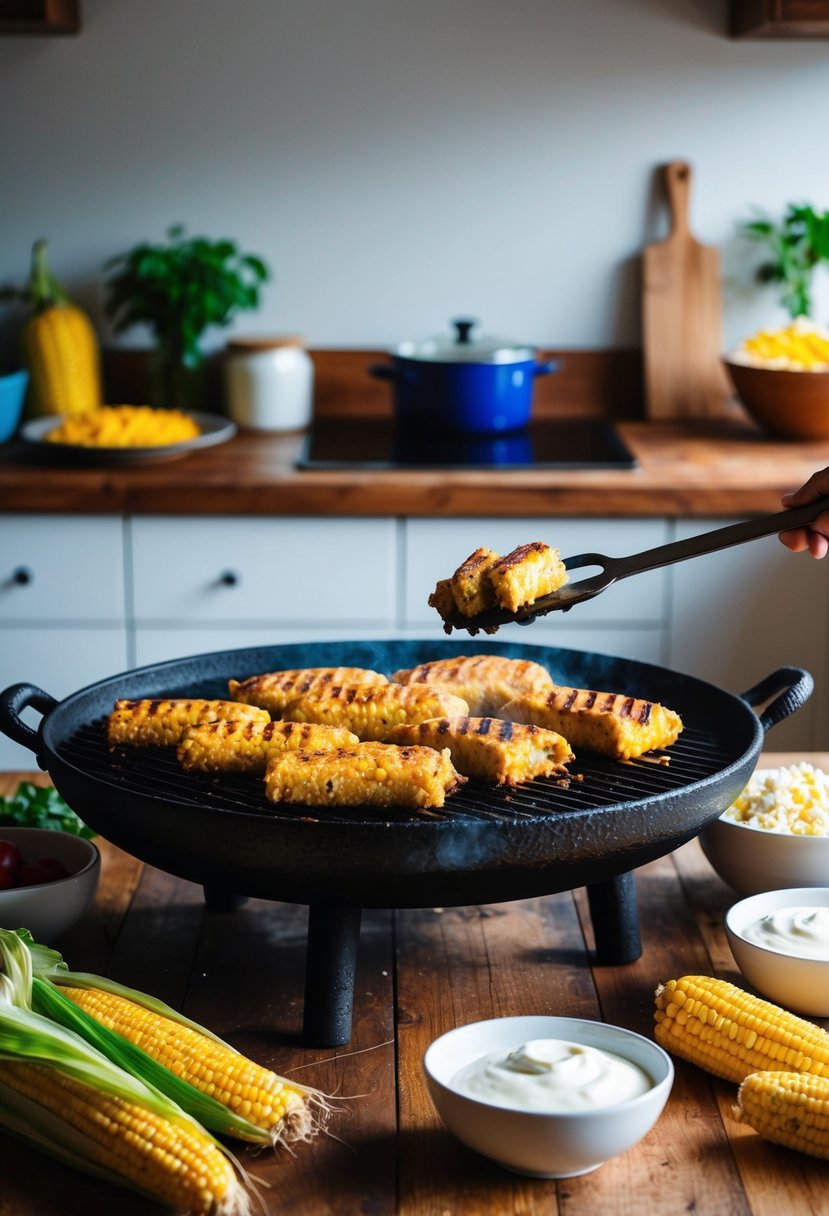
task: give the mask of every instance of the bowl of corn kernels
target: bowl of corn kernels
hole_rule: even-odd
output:
[[[798,318],[785,328],[762,330],[743,341],[723,362],[738,397],[747,411],[763,428],[776,437],[803,440],[829,439],[829,331],[804,318]]]
[[[806,761],[774,769],[756,770],[740,795],[722,815],[702,832],[699,839],[703,852],[720,877],[743,896],[780,889],[829,887],[829,775]]]

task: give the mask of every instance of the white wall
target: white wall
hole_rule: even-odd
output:
[[[823,135],[829,127],[829,41],[733,42],[724,0],[257,0],[82,0],[83,30],[77,37],[0,37],[0,284],[24,278],[32,240],[44,234],[51,241],[54,269],[101,321],[103,262],[141,239],[161,239],[172,221],[212,236],[230,235],[269,260],[277,273],[258,315],[240,318],[238,332],[302,330],[314,345],[380,345],[442,329],[450,316],[473,312],[493,331],[563,348],[636,344],[639,339],[637,254],[662,231],[654,169],[670,158],[688,157],[696,169],[691,223],[700,239],[719,245],[725,258],[726,345],[762,322],[782,319],[772,294],[748,286],[758,250],[735,238],[736,225],[756,203],[779,215],[789,200],[829,207],[829,163]]]

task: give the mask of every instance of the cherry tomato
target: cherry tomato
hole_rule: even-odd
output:
[[[0,839],[0,890],[8,889],[16,887],[19,881],[19,873],[23,863],[20,851],[15,844],[7,840]]]
[[[32,862],[23,864],[20,869],[18,885],[22,886],[39,885],[51,882],[68,876],[68,872],[64,864],[53,858],[41,858]]]

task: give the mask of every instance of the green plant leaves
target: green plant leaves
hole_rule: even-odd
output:
[[[62,831],[91,839],[96,834],[87,827],[53,787],[39,787],[30,782],[21,782],[15,794],[8,797],[0,797],[0,836],[3,823],[36,828]]]
[[[780,302],[792,318],[799,316],[811,316],[813,306],[812,289],[815,268],[822,262],[829,262],[829,211],[818,212],[809,204],[789,204],[781,223],[777,225],[770,217],[760,216],[741,225],[741,230],[745,236],[767,246],[772,258],[757,267],[756,278],[762,284],[782,284]]]
[[[211,240],[204,237],[187,238],[182,224],[168,229],[168,244],[141,243],[125,253],[108,260],[104,267],[111,272],[107,284],[106,312],[118,334],[140,323],[149,324],[160,348],[168,358],[194,368],[202,363],[201,338],[209,326],[228,326],[238,311],[257,308],[261,286],[270,278],[270,269],[261,257],[240,252],[235,242],[229,239]]]

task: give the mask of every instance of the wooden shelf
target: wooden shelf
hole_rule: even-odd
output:
[[[0,0],[0,34],[77,34],[80,30],[80,0]]]
[[[829,38],[829,0],[732,0],[731,11],[731,36],[737,38],[793,39],[814,38]]]

